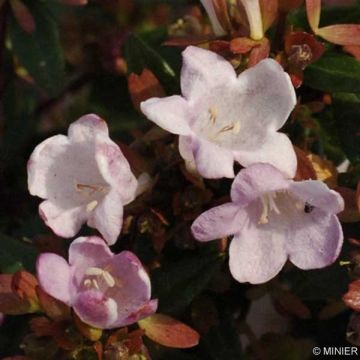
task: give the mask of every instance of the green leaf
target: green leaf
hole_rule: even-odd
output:
[[[219,268],[223,261],[223,257],[217,253],[208,253],[181,260],[175,263],[169,264],[155,270],[151,275],[154,297],[159,298],[159,312],[174,313],[186,307],[208,284],[216,272]]]
[[[334,115],[340,140],[345,153],[351,162],[360,162],[360,94],[340,94],[333,94],[333,103]]]
[[[360,62],[349,56],[334,54],[327,54],[315,63],[309,66],[305,71],[304,84],[315,89],[330,92],[343,92],[360,93]]]
[[[9,35],[13,50],[18,58],[20,63],[29,73],[33,78],[37,84],[51,96],[57,95],[63,86],[64,76],[64,62],[62,50],[60,46],[58,27],[57,22],[47,3],[43,2],[35,1],[28,4],[29,8],[35,20],[36,26],[36,30],[31,34],[24,31],[17,22],[14,16],[10,16],[9,25]]]
[[[146,68],[153,72],[154,74],[162,84],[168,93],[175,92],[178,86],[175,72],[164,58],[146,43],[138,36],[132,33],[126,40],[124,49],[125,53],[125,57],[128,65],[128,72],[140,75],[142,71]]]
[[[21,241],[10,237],[4,234],[0,234],[0,273],[13,273],[21,269],[26,269],[33,272],[37,254],[36,250],[32,246]]]

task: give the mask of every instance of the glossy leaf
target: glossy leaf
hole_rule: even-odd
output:
[[[144,330],[147,337],[161,345],[176,348],[189,348],[198,345],[199,341],[199,334],[194,330],[180,321],[163,314],[154,314],[138,322],[140,328]]]
[[[307,67],[305,71],[304,84],[315,89],[330,92],[360,92],[360,62],[349,56],[334,54],[326,54],[315,63]]]
[[[29,34],[20,26],[14,17],[10,18],[9,34],[13,50],[18,58],[21,65],[26,69],[37,84],[51,96],[58,94],[62,87],[64,82],[64,61],[61,47],[59,37],[58,25],[49,6],[41,2],[33,2],[29,9],[33,17],[36,24],[36,30]]]

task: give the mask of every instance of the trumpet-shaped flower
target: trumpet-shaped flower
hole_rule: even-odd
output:
[[[143,113],[152,121],[169,132],[180,135],[179,148],[181,156],[185,159],[188,169],[197,171],[204,177],[209,178],[234,177],[233,163],[236,159],[243,167],[258,162],[267,162],[278,168],[290,177],[294,176],[296,169],[296,157],[290,141],[286,135],[276,132],[282,127],[296,103],[296,96],[289,77],[278,63],[271,59],[267,59],[237,76],[232,66],[222,57],[210,51],[190,46],[183,53],[183,64],[181,78],[182,96],[174,96],[162,98],[152,98],[140,104]]]
[[[215,35],[220,36],[222,36],[226,34],[226,32],[220,23],[216,13],[214,4],[214,0],[200,0],[206,11],[208,15]]]
[[[118,254],[113,254],[103,240],[98,237],[81,237],[72,242],[69,249],[69,264],[61,256],[51,253],[42,253],[37,260],[37,274],[40,285],[48,294],[72,307],[81,320],[92,326],[104,329],[109,329],[129,325],[155,312],[157,307],[157,300],[151,300],[151,286],[149,278],[138,258],[132,253],[128,251],[124,251]]]
[[[137,186],[137,181],[130,169],[128,162],[117,145],[110,139],[106,123],[96,115],[91,114],[82,117],[69,126],[68,135],[56,135],[44,141],[35,148],[28,162],[28,185],[30,193],[46,200],[39,205],[39,213],[47,225],[58,235],[64,237],[74,237],[86,221],[90,227],[97,228],[110,245],[115,243],[122,228],[123,206],[134,199]]]
[[[302,269],[312,269],[325,267],[333,262],[337,257],[340,251],[343,239],[342,229],[336,214],[342,211],[344,207],[344,202],[340,195],[327,187],[324,183],[312,180],[297,182],[287,179],[275,168],[268,164],[254,164],[238,174],[233,183],[231,190],[231,196],[232,202],[213,208],[200,215],[192,225],[192,231],[195,238],[201,241],[207,241],[230,235],[235,235],[230,245],[230,270],[234,278],[240,282],[261,283],[268,281],[278,273],[288,259],[295,265]]]

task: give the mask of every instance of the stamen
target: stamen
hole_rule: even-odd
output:
[[[234,123],[234,127],[232,132],[236,135],[239,134],[240,130],[240,122],[238,121]]]
[[[109,272],[104,270],[102,274],[103,277],[105,281],[109,287],[114,287],[116,283],[114,278]]]
[[[210,107],[208,111],[210,116],[210,121],[214,124],[215,124],[218,114],[218,109],[214,107],[211,108]]]
[[[94,210],[98,204],[98,201],[95,200],[93,201],[88,204],[87,204],[86,208],[86,212],[90,212]]]
[[[85,279],[83,283],[85,287],[91,287],[91,280],[89,279],[86,279],[86,281]]]
[[[75,187],[76,191],[81,193],[86,196],[92,195],[95,191],[96,192],[106,193],[107,189],[107,187],[102,185],[96,185],[77,183],[79,182],[75,181]]]
[[[99,290],[99,286],[97,281],[94,279],[92,281],[93,286],[97,289]]]
[[[260,218],[258,222],[259,226],[261,224],[266,224],[268,223],[269,207],[269,200],[267,196],[268,195],[265,195],[261,197],[262,204],[263,206],[263,210],[261,214]]]
[[[103,271],[103,269],[96,267],[91,267],[87,268],[87,269],[85,273],[85,275],[92,276],[98,276],[102,275]]]

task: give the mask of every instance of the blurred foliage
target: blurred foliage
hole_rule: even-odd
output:
[[[153,359],[195,360],[200,359],[310,359],[312,346],[348,346],[345,332],[350,313],[337,306],[351,279],[359,278],[359,252],[360,223],[343,224],[346,244],[339,261],[329,268],[304,272],[288,266],[278,278],[263,286],[240,285],[231,279],[228,269],[226,238],[210,244],[198,244],[189,232],[191,221],[206,208],[224,201],[231,184],[229,180],[199,180],[187,173],[177,149],[177,137],[158,130],[137,109],[127,81],[131,73],[140,76],[144,70],[150,70],[167,95],[179,94],[180,87],[181,52],[184,46],[167,46],[163,43],[170,39],[182,42],[187,35],[190,43],[209,45],[204,39],[209,38],[209,25],[198,0],[92,0],[85,6],[71,7],[58,0],[23,0],[35,23],[35,30],[29,33],[7,0],[0,4],[0,272],[11,274],[23,268],[34,273],[36,255],[40,252],[51,251],[66,255],[69,241],[57,238],[39,219],[37,209],[40,200],[31,198],[27,191],[26,162],[35,145],[44,139],[57,133],[65,133],[69,123],[85,113],[95,112],[108,121],[112,138],[131,152],[130,164],[140,172],[148,172],[154,181],[153,189],[142,195],[126,208],[122,239],[114,246],[113,251],[132,250],[141,258],[151,274],[154,298],[159,298],[159,312],[173,316],[195,328],[201,335],[199,346],[187,350],[171,349],[143,340]],[[305,68],[303,85],[297,89],[298,105],[283,130],[305,154],[314,154],[338,167],[346,158],[350,165],[340,174],[335,175],[337,184],[355,190],[360,180],[360,62],[337,45],[327,43],[325,55]],[[0,358],[25,353],[30,359],[97,359],[100,345],[91,341],[71,324],[63,324],[56,336],[34,336],[34,315],[7,316],[0,330]],[[278,294],[286,291],[310,311],[310,319],[301,318],[280,308],[279,316],[285,315],[288,325],[283,334],[256,334],[251,329],[254,324],[245,324],[253,301],[260,294]],[[280,16],[268,33],[272,43],[271,56],[288,61],[283,46],[285,34],[291,30],[311,32],[302,7]],[[360,23],[360,1],[349,7],[323,7],[320,25]],[[146,351],[136,336],[132,337],[128,334],[116,334],[116,341],[109,343],[114,334],[105,331],[99,343],[107,352],[126,347],[132,340],[138,347],[135,356],[145,358]],[[238,57],[227,50],[223,52],[239,72],[246,67],[247,55]],[[326,319],[319,317],[319,313],[332,314]],[[84,228],[81,234],[90,234],[91,230]],[[230,41],[231,35],[220,40]]]

